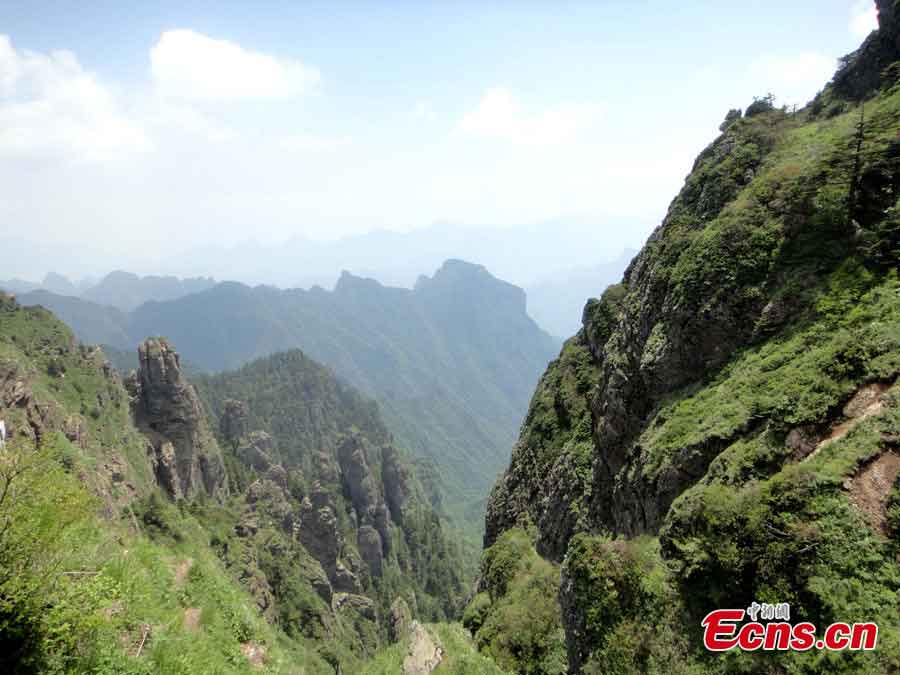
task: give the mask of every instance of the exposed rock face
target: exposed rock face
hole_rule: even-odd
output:
[[[494,487],[487,505],[485,546],[490,546],[503,531],[518,525],[537,524],[539,533],[538,549],[541,554],[561,561],[569,538],[576,532],[586,529],[587,507],[591,492],[591,459],[593,451],[591,395],[599,374],[595,353],[612,329],[601,317],[614,314],[613,300],[605,293],[604,300],[590,302],[585,311],[585,328],[565,344],[559,358],[551,363],[538,385],[522,430],[522,436],[513,451],[510,466]]]
[[[330,578],[334,577],[335,569],[340,553],[343,547],[343,539],[338,528],[337,519],[327,493],[321,490],[321,486],[316,485],[313,489],[312,499],[308,496],[304,498],[301,507],[301,527],[299,533],[300,541],[313,557],[320,562]]]
[[[239,580],[254,599],[258,610],[268,620],[274,620],[275,612],[275,599],[271,588],[266,577],[259,568],[257,561],[251,552],[246,550],[240,566]]]
[[[900,59],[900,12],[894,0],[875,0],[878,9],[879,29],[871,34],[857,51],[849,57],[846,66],[835,75],[833,82],[836,92],[842,96],[855,100],[863,99],[881,85],[885,69],[896,60]]]
[[[283,531],[289,534],[293,532],[295,523],[295,513],[287,499],[284,490],[274,482],[264,478],[253,482],[248,489],[246,499],[248,504],[258,506],[264,510],[280,527]]]
[[[435,640],[424,626],[415,620],[410,627],[411,640],[408,652],[403,662],[403,675],[427,675],[436,669],[440,664],[443,658],[443,649]]]
[[[248,422],[249,410],[247,404],[242,401],[231,399],[227,399],[224,405],[224,411],[220,420],[220,432],[227,442],[235,447],[248,431]]]
[[[362,592],[362,585],[353,560],[342,560],[345,542],[339,528],[336,514],[330,494],[316,481],[310,494],[303,499],[300,510],[300,525],[298,531],[299,541],[314,559],[319,562],[335,590],[344,592],[357,593]]]
[[[360,554],[368,566],[371,574],[375,577],[380,577],[382,574],[383,558],[382,543],[381,537],[378,532],[372,527],[368,525],[364,525],[358,529],[357,543]]]
[[[371,526],[377,535],[382,555],[387,555],[391,551],[392,541],[388,509],[382,497],[378,483],[369,464],[367,450],[367,442],[361,436],[354,434],[345,438],[338,448],[338,456],[343,484],[348,492],[356,514],[359,527]],[[368,558],[363,554],[373,574],[380,577],[381,569],[381,562],[374,563],[373,552]],[[365,536],[365,545],[371,548],[375,540],[368,532]],[[364,538],[360,528],[360,539]]]
[[[393,643],[400,641],[409,630],[412,619],[412,615],[409,606],[403,598],[396,598],[392,604],[390,610],[387,623],[389,639]]]
[[[361,436],[351,435],[344,439],[338,448],[338,456],[343,482],[347,490],[360,523],[373,521],[379,499],[378,489],[369,466],[365,440]]]
[[[401,462],[397,450],[390,444],[384,446],[382,450],[382,481],[385,493],[385,499],[390,511],[390,515],[393,520],[402,526],[403,522],[403,509],[411,494],[410,478],[408,467]]]
[[[237,456],[250,466],[260,473],[266,472],[274,465],[273,452],[273,443],[270,435],[261,431],[255,431],[245,438],[243,443],[237,448],[236,452]]]
[[[377,611],[374,601],[365,596],[349,593],[339,593],[334,595],[333,604],[333,610],[338,611],[345,609],[351,609],[357,612],[364,617],[372,621],[377,621]]]
[[[208,428],[198,396],[181,371],[178,355],[164,338],[150,338],[140,345],[138,350],[140,367],[128,384],[134,398],[133,408],[137,425],[147,435],[153,450],[151,458],[159,483],[174,498],[189,497],[203,490],[211,496],[227,493],[226,473],[220,451]]]
[[[65,419],[63,432],[68,440],[83,449],[86,447],[87,432],[87,426],[84,418],[80,415],[70,415]]]
[[[149,446],[151,461],[157,484],[174,499],[181,499],[184,495],[178,469],[178,464],[173,445],[167,441],[161,441],[157,444]]]
[[[16,362],[0,360],[0,409],[15,409],[21,413],[21,420],[18,424],[14,419],[6,419],[7,438],[23,437],[38,445],[46,431],[52,429],[63,429],[70,440],[82,443],[84,439],[69,423],[63,416],[62,411],[53,405],[38,403],[31,388],[32,374],[24,370]],[[0,294],[0,300],[10,297]],[[15,305],[9,300],[13,309],[10,311],[15,311]]]
[[[656,531],[674,498],[700,477],[722,446],[698,447],[684,454],[684,460],[657,477],[646,475],[638,442],[649,416],[664,397],[726,364],[736,349],[751,342],[776,281],[770,256],[775,256],[774,243],[744,267],[736,268],[725,284],[715,266],[695,267],[690,276],[674,277],[672,267],[683,251],[680,238],[669,231],[698,230],[708,225],[751,181],[776,140],[756,132],[755,121],[732,125],[698,156],[690,177],[664,219],[626,271],[623,281],[586,306],[580,333],[563,349],[563,359],[544,376],[557,379],[535,395],[507,474],[496,485],[488,506],[485,543],[489,545],[498,532],[526,519],[540,525],[542,553],[560,560],[568,540],[579,527],[578,520],[588,518],[587,527],[630,535]],[[738,151],[753,142],[753,154]],[[722,167],[727,167],[728,182],[721,179]],[[563,447],[569,438],[578,443],[573,447]],[[560,482],[566,494],[558,500]]]

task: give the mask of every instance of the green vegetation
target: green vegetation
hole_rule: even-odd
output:
[[[156,492],[142,437],[131,424],[127,393],[98,350],[77,346],[71,332],[44,309],[22,309],[5,296],[0,296],[0,402],[10,438],[0,454],[0,668],[6,672],[67,672],[140,673],[257,672],[243,651],[251,647],[265,650],[265,665],[273,673],[304,666],[310,674],[334,672],[304,640],[291,640],[259,615],[250,596],[242,590],[208,546],[208,533],[193,515],[171,504]]]
[[[851,269],[856,279],[874,279],[857,268],[844,267],[834,274],[829,286],[837,292],[821,296],[818,305],[821,318],[772,340],[739,356],[698,391],[682,393],[660,411],[641,439],[645,451],[645,471],[654,476],[670,467],[672,456],[686,448],[701,448],[712,439],[732,439],[760,425],[759,420],[766,420],[768,432],[784,434],[793,427],[826,423],[840,403],[848,398],[862,382],[891,380],[900,370],[900,286],[895,273],[888,274],[881,283],[868,290],[858,284],[852,286],[846,282]],[[791,452],[781,441],[781,456],[767,458],[763,467],[785,460]],[[732,477],[733,483],[751,478],[753,467],[746,467],[745,471]],[[715,476],[726,469],[720,462],[709,470]],[[748,462],[751,456],[741,443],[737,449]],[[754,436],[754,443],[766,443],[769,435]]]
[[[650,537],[628,540],[575,535],[570,545],[563,572],[566,582],[562,592],[564,611],[575,617],[580,638],[574,646],[576,660],[587,674],[619,673],[627,675],[672,673],[678,675],[697,675],[714,671],[691,654],[691,644],[685,633],[683,606],[679,597],[671,587],[666,569],[660,557],[658,540]],[[590,651],[583,650],[582,645],[590,645]]]
[[[198,379],[199,390],[215,420],[226,414],[226,401],[242,400],[247,406],[246,428],[270,433],[274,442],[272,454],[288,473],[290,489],[283,499],[277,498],[278,508],[298,510],[304,497],[313,493],[315,483],[328,494],[336,513],[340,535],[348,542],[356,542],[358,525],[351,490],[343,471],[334,465],[335,449],[350,436],[361,437],[373,490],[387,500],[396,529],[392,554],[381,575],[371,579],[371,590],[385,612],[396,597],[415,596],[420,618],[436,621],[454,616],[460,609],[463,591],[461,551],[443,529],[443,523],[425,495],[408,460],[394,449],[375,402],[335,378],[332,372],[295,350],[255,361],[236,371]],[[384,456],[387,451],[397,466],[400,484],[395,485],[387,475]],[[283,569],[274,576],[294,585],[305,576]],[[251,482],[263,473],[252,468],[243,482]],[[311,598],[316,594],[308,589],[305,594]],[[297,608],[301,614],[309,610]],[[293,561],[297,556],[285,556]]]
[[[226,400],[238,400],[248,404],[247,427],[252,430],[264,430],[272,434],[285,461],[309,471],[313,455],[322,448],[333,446],[341,436],[355,430],[362,432],[371,443],[378,445],[388,442],[389,434],[380,417],[377,404],[336,378],[332,371],[314,361],[298,349],[257,360],[237,370],[213,376],[199,376],[192,379],[214,420],[220,420],[224,413]]]
[[[559,580],[559,568],[538,556],[528,534],[520,529],[511,529],[506,532],[483,554],[481,583],[484,590],[476,595],[465,612],[463,623],[472,633],[479,650],[491,657],[500,667],[511,672],[539,675],[560,675],[566,672],[566,658],[563,633],[559,607],[556,597]]]
[[[425,629],[442,650],[442,661],[432,672],[438,675],[505,675],[492,660],[477,651],[468,632],[459,624],[440,623],[425,625]],[[403,672],[403,662],[409,652],[411,640],[409,636],[397,643],[379,651],[374,658],[362,665],[358,675],[395,675]]]
[[[330,371],[297,353],[276,356],[259,365],[204,381],[202,388],[212,409],[227,395],[245,395],[250,402],[248,423],[273,431],[274,441],[257,455],[238,453],[240,443],[261,438],[250,434],[227,446],[232,495],[219,501],[203,493],[173,502],[157,488],[145,438],[132,424],[129,395],[100,350],[77,345],[70,331],[43,308],[23,308],[0,295],[0,413],[11,437],[0,457],[0,669],[12,672],[187,673],[280,672],[333,673],[336,666],[353,673],[385,642],[385,624],[377,620],[396,597],[408,597],[419,617],[435,620],[456,614],[462,598],[459,557],[410,467],[391,445],[374,403],[334,379]],[[377,574],[363,562],[357,542],[360,519],[372,517],[353,501],[355,479],[389,501],[394,519],[386,523],[391,548]],[[300,521],[309,529],[310,500],[330,505],[335,530],[328,532],[329,518],[319,515],[320,536],[313,538],[347,565],[342,582],[352,593],[334,590],[321,564],[295,535]],[[339,464],[336,448],[350,439],[362,453],[359,466]],[[459,668],[485,660],[459,641]],[[458,631],[445,634],[448,644],[459,638]]]
[[[169,301],[148,303],[129,313],[76,298],[66,298],[43,292],[22,295],[22,303],[39,303],[59,314],[85,343],[107,344],[130,353],[147,335],[164,335],[177,345],[186,362],[210,372],[239,368],[250,361],[298,348],[365,393],[378,399],[384,419],[400,445],[417,457],[431,459],[439,468],[446,509],[473,540],[480,538],[481,502],[506,462],[535,381],[559,345],[527,316],[523,291],[493,277],[480,266],[449,260],[431,279],[423,278],[414,290],[383,287],[376,282],[344,274],[332,293],[317,287],[309,291],[246,286],[231,282]]]
[[[770,97],[757,100],[744,115],[730,110],[717,138],[699,157],[664,222],[632,264],[623,283],[587,305],[582,327],[541,379],[506,476],[495,487],[489,503],[482,593],[471,602],[463,618],[480,648],[504,661],[495,641],[480,640],[501,602],[512,598],[503,586],[516,577],[529,541],[517,526],[534,526],[538,553],[561,562],[558,609],[571,673],[893,673],[900,663],[900,548],[900,459],[900,296],[898,228],[900,97],[895,64],[851,100],[831,85],[807,108],[794,112],[776,107]],[[713,608],[748,607],[753,602],[790,603],[792,622],[810,621],[822,629],[832,622],[878,622],[879,640],[875,652],[770,652],[710,654],[703,648],[700,621]],[[847,61],[846,70],[881,68],[897,38],[875,35]],[[535,601],[525,596],[515,607],[524,615]]]

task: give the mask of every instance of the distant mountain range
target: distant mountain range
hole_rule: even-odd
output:
[[[164,263],[168,268],[201,270],[222,279],[236,280],[254,285],[261,283],[287,288],[333,287],[340,270],[376,280],[387,286],[411,288],[422,273],[438,268],[448,257],[478,262],[498,276],[527,289],[528,311],[541,327],[556,336],[568,335],[577,330],[586,297],[598,297],[608,285],[618,282],[636,251],[626,248],[619,256],[604,263],[597,250],[610,250],[609,245],[596,242],[598,230],[585,224],[544,224],[517,228],[470,228],[440,224],[406,233],[382,231],[326,242],[295,238],[276,247],[252,242],[239,247],[211,247]],[[212,275],[181,279],[175,276],[140,276],[119,269],[98,280],[88,277],[76,282],[52,271],[40,283],[18,279],[0,280],[0,288],[16,294],[44,290],[60,295],[78,297],[129,312],[145,302],[172,300],[211,288],[216,282]]]
[[[61,274],[51,272],[39,283],[18,279],[0,280],[0,289],[17,294],[39,291],[47,291],[62,296],[82,298],[101,305],[107,305],[125,311],[133,310],[145,302],[171,300],[208,289],[217,284],[214,279],[201,277],[182,279],[172,276],[142,276],[119,270],[109,273],[98,282],[88,277],[76,284]]]
[[[202,277],[182,279],[171,276],[147,276],[143,277],[123,271],[115,271],[106,276],[97,284],[84,291],[81,295],[84,299],[100,304],[109,305],[127,311],[134,309],[146,302],[173,300],[189,294],[207,290],[215,285],[215,279]]]
[[[528,317],[524,290],[493,277],[484,267],[450,259],[431,277],[420,277],[412,289],[390,287],[344,272],[332,292],[321,288],[285,290],[227,282],[171,300],[147,302],[129,311],[79,298],[40,291],[21,293],[18,299],[24,305],[41,304],[72,326],[80,340],[130,351],[147,336],[162,335],[174,341],[186,361],[205,371],[223,371],[282,350],[300,348],[379,401],[387,423],[400,442],[414,453],[434,460],[441,468],[450,501],[480,499],[506,462],[538,375],[558,351],[559,343]]]
[[[608,286],[620,282],[625,270],[638,251],[631,249],[626,249],[614,260],[596,265],[576,268],[566,272],[561,272],[550,278],[526,288],[528,303],[528,312],[540,326],[555,336],[565,336],[573,334],[580,328],[583,309],[588,298],[599,297]]]
[[[618,241],[611,240],[610,227],[600,227],[595,220],[569,218],[513,227],[475,226],[441,223],[407,232],[376,231],[331,241],[316,241],[300,238],[269,245],[251,242],[235,247],[215,246],[191,252],[182,259],[175,257],[167,261],[169,274],[189,270],[226,279],[250,280],[285,287],[332,286],[336,270],[345,269],[358,275],[375,278],[387,285],[411,287],[421,273],[437,268],[447,258],[462,259],[483,265],[498,277],[526,288],[568,273],[574,269],[590,267],[605,259],[611,259],[630,242],[639,243],[649,231],[642,222],[622,221],[615,230],[620,233]]]

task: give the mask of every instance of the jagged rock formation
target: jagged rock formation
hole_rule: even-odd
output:
[[[295,527],[293,510],[285,510],[277,472],[255,478],[252,488],[230,500],[206,500],[205,467],[196,453],[188,468],[178,463],[185,439],[207,457],[212,444],[195,397],[175,371],[178,359],[161,349],[155,366],[152,347],[145,354],[146,377],[132,380],[133,401],[100,349],[76,344],[71,331],[44,308],[23,308],[0,293],[0,415],[9,433],[0,457],[5,499],[0,500],[0,519],[4,522],[0,560],[0,592],[5,606],[0,638],[0,669],[4,672],[44,672],[49,669],[159,672],[171,669],[173,655],[188,672],[243,672],[241,652],[266,664],[301,663],[305,672],[328,675],[336,670],[312,646],[324,643],[324,630],[316,634],[315,612],[295,616],[292,626],[311,626],[309,642],[289,635],[282,614],[284,577],[303,582],[303,600],[311,598],[323,608],[324,623],[338,624],[330,611],[331,588],[319,564],[287,537],[272,536],[271,519],[279,518],[278,527]],[[347,647],[339,656],[349,670],[377,637],[374,628],[364,632],[365,641],[345,628],[363,621],[351,607],[341,611],[345,632],[334,632]],[[160,495],[159,477],[166,488],[185,497],[177,506]],[[90,561],[91,570],[74,570],[60,561]],[[155,476],[145,434],[160,442],[150,452],[157,464]],[[156,647],[166,643],[177,647],[159,659]],[[135,424],[135,417],[144,418],[143,432]],[[252,546],[243,546],[244,536],[253,537]],[[193,486],[182,483],[182,475],[193,479]],[[264,643],[263,657],[254,645]]]
[[[664,220],[629,267],[614,296],[587,304],[582,328],[544,378],[566,379],[564,373],[588,375],[577,393],[555,385],[559,429],[547,429],[549,438],[567,429],[575,418],[583,425],[572,429],[581,440],[585,424],[589,424],[593,447],[591,480],[581,481],[580,503],[590,502],[591,520],[609,531],[630,534],[657,531],[672,501],[704,474],[709,463],[728,443],[728,439],[709,438],[657,472],[647,468],[640,437],[665,397],[723,367],[741,347],[765,339],[809,308],[809,291],[843,260],[838,256],[798,258],[797,249],[809,245],[807,227],[816,212],[814,193],[784,193],[778,200],[763,204],[742,223],[728,205],[742,192],[771,179],[757,180],[778,140],[778,124],[787,124],[782,111],[774,110],[731,124],[696,160],[691,175]],[[538,458],[543,419],[535,423],[541,402],[535,398],[509,472],[497,483],[489,503],[486,544],[490,545],[498,532],[525,517],[548,524],[542,531],[548,553],[560,559],[569,537],[579,528],[564,511],[576,496],[567,493],[574,462],[569,452],[557,463],[559,448]],[[867,43],[894,44],[894,13],[887,0],[878,4],[890,30],[873,34]],[[853,229],[837,226],[821,234],[839,246],[852,247]],[[547,488],[562,484],[562,505],[551,506],[560,495]],[[900,180],[895,172],[884,177],[890,186]],[[851,62],[858,65],[870,57],[860,52]],[[591,353],[588,362],[574,354],[580,349]],[[840,167],[850,182],[848,162],[844,159]],[[581,401],[589,401],[589,416],[581,408]],[[834,167],[840,160],[835,156],[824,162]],[[892,205],[888,196],[881,208]],[[717,247],[704,253],[700,247]]]
[[[245,437],[238,439],[235,453],[241,460],[261,474],[266,472],[275,464],[273,438],[264,431],[254,431]]]
[[[423,625],[418,622],[414,621],[410,628],[411,639],[407,655],[403,662],[403,675],[427,675],[440,665],[443,658],[443,650]]]
[[[390,511],[391,518],[399,524],[403,525],[403,518],[404,508],[412,495],[411,477],[408,465],[402,462],[399,453],[393,445],[389,444],[382,447],[382,481],[384,488],[385,501]]]
[[[340,529],[330,493],[324,490],[317,481],[313,486],[311,494],[303,499],[301,506],[301,525],[299,531],[299,540],[308,551],[323,567],[331,583],[338,591],[358,593],[362,591],[362,584],[349,565],[341,559],[344,549],[344,536]]]
[[[390,516],[375,475],[369,465],[366,448],[368,443],[360,435],[354,434],[345,439],[338,447],[338,455],[344,487],[348,492],[355,512],[359,529],[358,545],[361,553],[375,576],[381,576],[381,557],[390,554],[392,546],[392,535],[390,529]]]
[[[208,428],[198,396],[181,371],[179,357],[164,338],[149,338],[139,346],[139,368],[128,384],[133,400],[133,408],[137,424],[147,435],[152,448],[152,464],[159,483],[173,498],[189,497],[201,490],[212,496],[226,493],[228,489],[223,461],[217,443]]]
[[[127,403],[128,396],[117,373],[109,364],[99,349],[77,344],[73,333],[45,309],[37,307],[21,307],[13,297],[0,292],[0,419],[5,422],[8,444],[24,443],[28,447],[58,447],[61,439],[74,451],[96,457],[95,475],[86,476],[104,502],[104,512],[111,513],[131,502],[139,491],[146,489],[143,479],[147,463],[142,438],[131,428]]]

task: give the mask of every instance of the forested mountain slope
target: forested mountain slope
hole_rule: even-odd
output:
[[[900,278],[900,10],[892,0],[879,0],[881,29],[843,63],[833,82],[808,107],[796,112],[775,108],[767,98],[727,115],[718,138],[701,153],[668,214],[617,284],[585,306],[582,329],[567,342],[538,385],[508,470],[492,491],[487,514],[482,590],[466,614],[480,647],[524,672],[706,672],[891,673],[900,665],[898,482],[900,463]],[[793,622],[876,621],[881,629],[876,652],[773,652],[710,654],[703,649],[699,622],[713,608],[747,607],[753,602],[789,602]],[[559,606],[539,604],[547,586],[558,588]],[[527,632],[513,617],[531,611]],[[564,648],[567,666],[555,658]]]
[[[60,313],[82,340],[129,351],[147,335],[165,335],[178,345],[187,362],[209,371],[227,370],[276,352],[296,348],[332,368],[340,376],[380,402],[385,421],[401,445],[420,457],[431,458],[438,467],[452,501],[483,500],[495,476],[502,470],[524,414],[531,389],[559,345],[527,316],[523,291],[491,276],[484,268],[459,261],[448,261],[432,278],[422,277],[413,290],[386,287],[376,282],[344,273],[334,290],[284,290],[227,283],[168,302],[149,302],[128,314],[73,298],[61,298],[42,292],[20,296],[24,304],[38,303]]]
[[[463,598],[458,556],[403,455],[393,445],[375,405],[299,352],[273,356],[266,362],[203,382],[202,392],[217,415],[210,421],[200,396],[183,374],[178,355],[164,338],[149,338],[140,345],[137,371],[124,382],[99,349],[79,345],[67,327],[42,308],[23,308],[8,296],[0,295],[0,413],[9,437],[0,454],[0,519],[0,666],[4,672],[258,672],[355,672],[391,635],[391,610],[432,622],[455,615]],[[274,374],[280,388],[276,398],[266,395]]]

